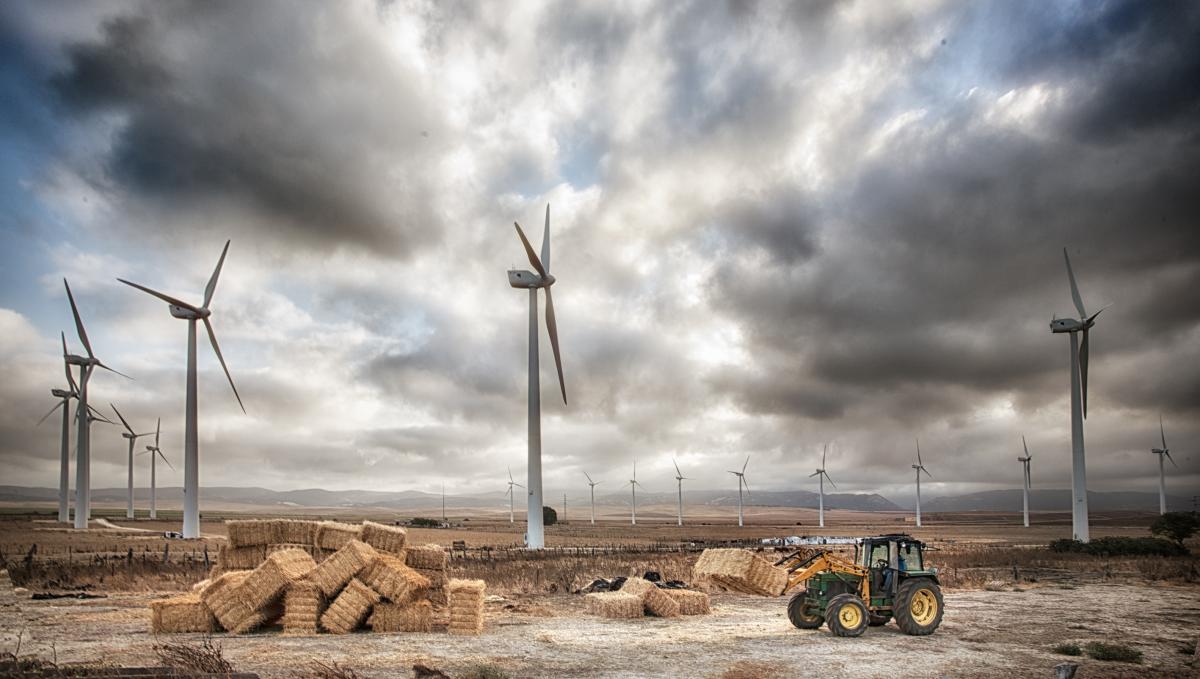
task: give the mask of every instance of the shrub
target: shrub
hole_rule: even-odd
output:
[[[1048,547],[1052,552],[1067,553],[1079,553],[1102,556],[1187,556],[1189,552],[1183,545],[1159,538],[1135,537],[1103,537],[1085,543],[1069,539],[1062,539],[1051,542]]]
[[[1181,545],[1184,541],[1200,531],[1200,516],[1193,512],[1168,512],[1157,518],[1150,526],[1151,533],[1158,536],[1172,540]]]
[[[1102,661],[1112,661],[1134,663],[1141,663],[1143,656],[1142,652],[1132,648],[1116,644],[1110,644],[1102,642],[1089,642],[1083,647],[1089,657]]]
[[[1082,649],[1078,644],[1072,643],[1063,643],[1057,645],[1052,648],[1053,652],[1061,655],[1074,656],[1082,656]]]
[[[547,506],[543,506],[543,523],[546,527],[557,523],[557,512],[551,507]]]
[[[411,520],[410,524],[415,527],[430,527],[434,528],[439,527],[442,523],[438,520],[420,517],[415,517]]]
[[[173,642],[155,645],[154,649],[163,665],[174,669],[200,673],[227,674],[234,672],[232,664],[224,658],[221,645],[213,641],[211,637],[206,636],[198,646],[177,642]]]

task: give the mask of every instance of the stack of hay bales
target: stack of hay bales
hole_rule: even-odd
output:
[[[680,606],[673,598],[666,594],[653,583],[639,577],[626,579],[620,591],[640,597],[646,613],[660,617],[675,617],[680,615]]]
[[[362,526],[330,521],[318,523],[315,529],[314,545],[326,555],[341,549],[350,541],[360,539],[362,534]]]
[[[289,585],[284,598],[284,614],[281,621],[285,634],[314,634],[318,632],[318,622],[324,610],[325,599],[316,583],[306,579],[302,579]]]
[[[332,598],[358,574],[373,563],[378,553],[370,546],[353,538],[313,569],[307,578],[316,584],[324,596]]]
[[[446,588],[448,581],[447,569],[448,565],[448,554],[442,546],[435,544],[428,544],[423,546],[407,548],[405,556],[406,565],[429,580],[427,596],[436,608],[444,608],[448,603]]]
[[[697,615],[710,613],[708,595],[702,592],[688,590],[660,588],[656,584],[639,577],[626,579],[619,591],[586,594],[587,609],[589,613],[603,617],[619,619],[638,618],[645,614],[665,618],[672,618],[682,615]]]
[[[484,604],[484,595],[486,588],[486,583],[482,580],[464,580],[454,579],[449,581],[447,587],[450,614],[448,628],[449,634],[464,635],[480,635],[483,630]]]
[[[708,582],[725,589],[747,594],[772,597],[781,595],[786,586],[788,577],[787,571],[774,565],[750,551],[742,549],[706,549],[693,567],[693,579],[697,581]]]
[[[383,602],[376,605],[372,614],[368,620],[368,624],[375,632],[431,632],[433,627],[433,608],[431,602],[427,600],[421,600],[410,604],[400,604]]]

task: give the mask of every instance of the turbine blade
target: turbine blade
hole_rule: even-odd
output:
[[[748,497],[751,493],[748,482],[743,475],[742,477],[740,477],[741,481],[745,488]]]
[[[916,443],[918,458],[918,466],[922,465],[919,444],[919,438],[916,439]]]
[[[207,317],[203,319],[212,346],[226,375],[228,380],[242,410],[246,414],[246,411],[231,376],[225,363],[211,324]]]
[[[203,305],[203,308],[208,308],[214,293],[221,270],[230,244],[230,240],[227,240],[218,262],[211,276],[206,288]]]
[[[744,463],[742,471],[743,473],[743,475],[748,464],[749,456],[747,456],[746,460]]]
[[[545,316],[547,328],[555,361],[562,396],[565,406],[567,399],[558,340],[556,321],[550,286],[544,289],[546,297],[546,311]]]
[[[837,488],[835,483],[832,480],[827,473],[823,472],[826,479],[835,489]]]
[[[199,313],[200,309],[191,304],[144,286],[129,281],[118,277],[118,281],[147,293],[167,303]]]
[[[132,428],[125,419],[116,407],[110,401],[110,406],[114,411],[125,427],[127,431],[131,434],[135,433]]]
[[[518,235],[525,249],[530,262],[533,267],[541,276],[546,277],[547,273],[543,267],[541,262],[535,253],[525,235],[518,224],[514,222]]]
[[[1063,252],[1070,284],[1072,297],[1075,306],[1079,314],[1081,320],[1087,319],[1088,315],[1081,299],[1066,248],[1064,246]]]
[[[584,472],[585,476],[588,480],[589,483],[593,483],[593,481],[589,474],[585,471]]]
[[[157,448],[159,445],[159,441],[161,429],[161,418],[158,418],[155,434],[155,447]]]
[[[513,492],[512,485],[509,485],[504,495],[508,496],[512,495]]]
[[[92,415],[93,420],[115,425],[115,423],[110,420],[89,404],[88,406],[88,410]]]
[[[813,474],[807,475],[810,477],[809,478],[817,476],[821,474],[821,471],[817,470],[819,471],[815,471]]]
[[[1081,383],[1083,416],[1086,420],[1087,414],[1087,398],[1089,339],[1088,329],[1083,329],[1083,336],[1079,356]]]
[[[922,466],[921,468],[920,466],[920,471],[924,472],[925,474],[931,478],[933,478],[931,474]]]
[[[62,340],[64,364],[64,368],[67,379],[71,387],[73,392],[78,393],[79,389],[74,379],[71,371],[70,364],[65,361],[69,353],[65,339],[65,332],[60,331],[60,335]]]
[[[88,356],[94,358],[94,355],[74,299],[66,279],[64,278],[64,283],[70,304],[79,337],[84,346]]]
[[[828,447],[828,443],[826,443],[823,450],[822,461],[822,468],[826,467],[825,466],[826,456]]]
[[[1170,456],[1169,450],[1164,450],[1164,453],[1168,459],[1172,462],[1173,466],[1178,467],[1177,463],[1176,463],[1171,455]]]
[[[37,423],[34,427],[39,426],[52,414],[60,407],[63,407],[65,401],[59,400],[56,405],[49,410]]]
[[[168,466],[173,472],[174,470],[173,466],[161,451],[156,449],[155,453],[156,452],[159,456]]]
[[[511,472],[511,467],[509,467],[508,470],[508,476],[511,483],[513,480],[513,478]]]
[[[1027,445],[1024,435],[1022,435],[1022,440],[1026,458],[1027,457],[1028,459],[1030,456]]]
[[[673,464],[676,469],[677,473],[677,476],[682,476],[682,474],[678,467],[676,460],[672,457]],[[1165,448],[1165,443],[1164,446]]]
[[[1165,451],[1168,449],[1167,445],[1165,441],[1165,429],[1164,431],[1161,415],[1160,416],[1160,432],[1162,443],[1162,447]]]
[[[112,368],[101,362],[97,362],[97,365],[102,368],[132,381],[136,381],[133,378]]]
[[[550,258],[550,237],[549,228],[550,222],[549,218],[550,214],[550,207],[547,203],[546,211],[544,233],[541,252],[541,261],[547,272],[549,272],[551,267]]]

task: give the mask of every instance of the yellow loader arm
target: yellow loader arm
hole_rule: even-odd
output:
[[[800,585],[817,573],[829,571],[862,577],[865,583],[868,570],[850,561],[831,552],[823,551],[803,559],[799,551],[775,564],[789,571],[788,583],[784,590],[785,593]]]

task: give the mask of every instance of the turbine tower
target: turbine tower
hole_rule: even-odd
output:
[[[150,454],[151,464],[150,499],[149,519],[157,519],[156,508],[156,457],[161,457],[166,464],[174,471],[173,466],[161,451],[159,447],[160,434],[161,430],[161,418],[159,418],[156,427],[155,438],[155,442],[153,446],[147,445],[145,450],[138,455]]]
[[[69,443],[70,433],[70,423],[69,400],[78,397],[78,389],[70,369],[70,365],[67,361],[68,355],[65,338],[65,333],[61,333],[63,348],[64,367],[69,389],[52,389],[51,392],[54,397],[61,399],[56,405],[39,420],[38,426],[59,408],[63,408],[62,419],[60,454],[59,501],[58,521],[64,523],[70,522],[69,491],[70,449]]]
[[[1030,527],[1029,510],[1029,505],[1031,482],[1030,465],[1032,457],[1028,450],[1024,435],[1022,440],[1025,456],[1016,458],[1023,464],[1024,488],[1023,503],[1024,527]]]
[[[67,364],[79,366],[80,372],[77,394],[78,403],[77,408],[76,493],[74,529],[86,530],[90,519],[90,424],[93,419],[91,409],[88,405],[88,388],[92,372],[98,367],[117,373],[95,357],[68,283],[64,277],[64,283],[79,337],[87,353],[86,357],[72,354],[68,354],[64,357]]]
[[[742,493],[743,485],[748,496],[750,493],[748,483],[745,478],[745,471],[748,464],[749,457],[748,455],[741,471],[728,471],[738,478],[738,527],[744,526],[743,506]]]
[[[916,526],[921,528],[922,524],[921,520],[920,493],[920,480],[922,471],[932,479],[932,476],[922,464],[919,445],[919,438],[916,442],[918,463],[910,466],[915,470],[916,478]]]
[[[594,499],[594,487],[602,482],[596,482],[591,479],[590,474],[589,476],[586,471],[584,473],[589,482],[591,501],[591,524],[595,525]]]
[[[127,519],[134,519],[134,479],[133,474],[134,450],[136,439],[145,436],[149,436],[149,432],[139,434],[135,432],[116,407],[110,401],[110,406],[117,415],[126,430],[121,435],[128,440],[127,483]]]
[[[673,463],[677,472],[676,478],[678,487],[678,503],[677,526],[683,526],[683,517],[682,510],[683,506],[682,499],[682,480],[688,480],[688,477],[683,477],[681,472],[678,467],[677,462],[673,459]]]
[[[554,357],[564,405],[567,403],[551,289],[556,280],[550,273],[549,205],[547,205],[541,257],[537,256],[519,225],[514,222],[518,236],[536,273],[525,270],[508,270],[508,276],[510,287],[529,290],[528,353],[528,462],[527,466],[528,504],[526,544],[529,549],[542,549],[544,545],[544,532],[542,510],[541,438],[537,290],[544,289],[546,298],[546,325]]]
[[[526,488],[523,485],[516,483],[513,479],[511,472],[511,468],[508,468],[508,474],[509,478],[508,487],[506,494],[510,497],[510,524],[515,524],[515,493],[513,490],[514,487]]]
[[[633,477],[629,482],[631,486],[632,499],[631,512],[631,525],[636,525],[636,488],[639,484],[636,479],[636,460],[635,458],[633,469]]]
[[[1159,457],[1159,467],[1160,475],[1159,484],[1160,506],[1160,514],[1164,514],[1167,512],[1166,501],[1165,480],[1164,457],[1171,460],[1173,465],[1178,467],[1174,460],[1170,455],[1169,450],[1165,441],[1165,433],[1160,415],[1160,432],[1162,444],[1162,448],[1154,448],[1150,451]]]
[[[825,463],[828,444],[825,444],[822,457],[822,465],[812,474],[808,477],[818,477],[819,481],[819,527],[825,528],[824,515],[824,504],[823,500],[824,492],[824,481],[828,479],[830,483],[836,490],[836,486],[825,470]]]
[[[188,341],[185,418],[184,497],[183,526],[183,538],[200,538],[198,447],[196,341],[196,322],[202,320],[212,347],[225,373],[241,409],[246,412],[224,360],[210,320],[211,312],[209,308],[230,242],[227,240],[219,260],[206,286],[203,304],[199,307],[141,285],[122,279],[118,280],[168,303],[171,316],[188,321]]]
[[[1066,318],[1062,319],[1054,318],[1049,325],[1053,334],[1070,333],[1072,465],[1072,516],[1073,538],[1081,542],[1089,542],[1089,534],[1083,422],[1087,413],[1088,333],[1094,325],[1096,318],[1103,309],[1090,316],[1086,312],[1077,287],[1066,248],[1063,251],[1073,302],[1079,314],[1079,319]],[[1081,346],[1078,335],[1081,331],[1083,335]]]

